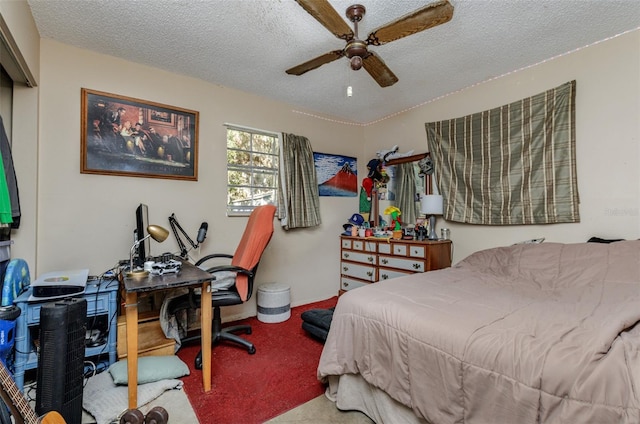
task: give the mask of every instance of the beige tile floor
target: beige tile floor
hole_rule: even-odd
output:
[[[267,424],[332,424],[336,423],[347,424],[370,424],[374,422],[364,414],[356,411],[343,412],[337,409],[334,403],[329,400],[323,395],[322,395],[298,407],[268,421]]]

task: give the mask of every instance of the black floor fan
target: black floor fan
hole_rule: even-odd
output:
[[[35,412],[41,416],[50,411],[56,411],[62,415],[67,424],[80,424],[82,420],[82,401],[87,305],[86,299],[68,298],[43,305],[40,312],[40,349],[37,372],[36,405]]]

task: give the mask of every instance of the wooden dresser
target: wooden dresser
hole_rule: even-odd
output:
[[[410,274],[435,270],[451,266],[451,251],[452,245],[450,240],[425,241],[409,240],[388,240],[384,238],[363,238],[347,236],[340,236],[341,243],[340,280],[340,293],[367,284],[382,280],[390,279]]]

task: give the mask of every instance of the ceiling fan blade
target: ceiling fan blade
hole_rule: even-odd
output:
[[[285,71],[287,74],[294,75],[301,75],[309,71],[317,68],[325,64],[341,58],[344,54],[344,50],[336,50],[310,60],[304,63],[291,68]]]
[[[344,20],[336,11],[327,0],[296,0],[298,4],[310,14],[319,22],[337,37],[348,41],[352,39],[354,35],[352,30]]]
[[[398,79],[394,73],[389,69],[381,58],[373,52],[370,51],[368,55],[363,60],[363,66],[365,69],[381,87],[387,87],[396,83]]]
[[[366,41],[368,45],[381,45],[416,33],[449,21],[453,15],[453,7],[447,0],[443,0],[431,4],[408,14],[371,32]]]

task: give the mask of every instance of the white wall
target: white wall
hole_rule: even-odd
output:
[[[547,241],[564,242],[582,242],[593,236],[608,238],[640,238],[640,31],[635,31],[530,68],[467,89],[365,128],[365,145],[367,157],[373,157],[376,150],[398,144],[401,152],[414,149],[418,152],[427,151],[425,123],[454,118],[500,106],[538,93],[575,79],[577,83],[576,108],[577,164],[581,222],[576,224],[563,224],[528,226],[487,226],[467,225],[439,220],[438,227],[450,227],[455,247],[454,263],[473,252],[484,248],[510,244],[532,238],[545,237]]]
[[[277,132],[283,131],[308,136],[315,150],[358,157],[362,142],[362,128],[321,121],[292,112],[291,107],[252,95],[43,39],[41,50],[40,133],[38,197],[39,201],[38,216],[37,272],[88,267],[94,275],[114,266],[119,259],[128,258],[134,223],[134,210],[140,202],[148,204],[150,222],[168,227],[168,217],[174,212],[183,226],[193,237],[201,221],[209,221],[209,234],[199,253],[233,252],[246,223],[246,218],[226,218],[226,131],[223,123],[232,123]],[[199,169],[198,182],[80,174],[80,98],[83,87],[199,111]],[[260,265],[257,283],[275,281],[291,285],[292,304],[307,303],[336,295],[338,287],[338,234],[356,204],[355,198],[321,198],[322,225],[318,228],[289,231],[282,231],[277,220],[275,234]],[[177,251],[175,240],[171,237],[163,244],[151,243],[152,253],[157,254],[167,251]],[[254,297],[250,305],[240,308],[239,315],[255,314]]]

